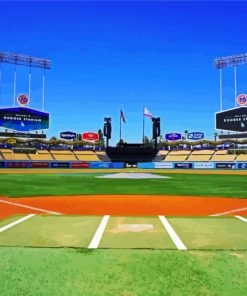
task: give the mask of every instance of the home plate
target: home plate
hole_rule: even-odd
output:
[[[149,230],[153,230],[154,228],[155,227],[151,224],[119,224],[116,228],[112,230],[113,233],[128,232],[141,232]]]
[[[162,179],[169,178],[171,177],[157,175],[149,173],[118,173],[114,174],[110,174],[102,176],[96,176],[96,178],[108,178],[125,179]]]

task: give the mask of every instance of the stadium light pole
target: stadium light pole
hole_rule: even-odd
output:
[[[31,95],[31,68],[33,67],[37,68],[41,68],[44,70],[43,75],[43,80],[42,101],[42,111],[44,111],[45,90],[45,70],[47,70],[51,69],[51,61],[47,59],[24,55],[6,52],[0,52],[0,63],[3,63],[14,64],[14,88],[13,92],[14,100],[14,107],[16,103],[16,73],[17,65],[30,67],[29,68],[29,98]]]
[[[28,95],[29,99],[31,99],[31,65],[29,68],[29,86]],[[28,105],[29,107],[29,102],[30,102],[29,100]]]
[[[235,107],[237,106],[236,98],[237,96],[237,69],[235,64],[234,66],[234,93]]]
[[[42,111],[44,111],[45,97],[45,68],[43,71],[43,83],[42,98]]]
[[[0,103],[1,105],[1,101],[2,89],[2,64],[0,59]]]
[[[16,65],[15,63],[14,74],[14,83],[13,98],[13,106],[15,106],[16,102],[16,83],[17,69]]]
[[[223,109],[223,98],[222,83],[222,70],[220,67],[219,71],[220,75],[220,111],[224,110]]]
[[[224,69],[225,68],[234,67],[234,92],[235,98],[234,97],[235,105],[236,106],[237,86],[237,66],[242,65],[246,65],[247,63],[247,54],[237,54],[239,55],[235,55],[217,58],[214,61],[214,66],[215,68],[220,70],[220,72]],[[222,93],[222,79],[221,72],[220,75],[220,106],[222,107],[223,102]]]

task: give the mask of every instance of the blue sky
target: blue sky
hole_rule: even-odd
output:
[[[247,2],[141,2],[119,2],[60,2],[0,2],[0,30],[1,42],[0,50],[50,58],[52,62],[52,68],[47,74],[45,110],[51,113],[51,127],[47,135],[58,135],[60,131],[70,130],[78,132],[95,131],[102,127],[104,116],[112,117],[113,127],[112,145],[119,139],[119,111],[123,110],[127,123],[123,126],[122,133],[124,140],[131,142],[140,142],[142,137],[142,112],[145,105],[154,116],[161,117],[163,135],[168,132],[201,131],[206,133],[207,138],[212,138],[214,132],[214,113],[219,111],[219,72],[213,68],[213,58],[222,56],[247,52],[246,23]],[[13,65],[2,65],[2,92],[0,100],[0,106],[9,106],[13,100]],[[224,109],[234,107],[233,69],[223,70],[223,85]],[[31,107],[41,108],[42,71],[33,69]],[[28,92],[28,69],[17,68],[17,92]],[[238,93],[247,93],[247,66],[238,67]],[[146,118],[146,134],[151,137],[151,122]]]

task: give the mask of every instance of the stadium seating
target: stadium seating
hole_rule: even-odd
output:
[[[215,155],[224,155],[228,154],[228,151],[226,150],[217,150],[215,153]]]
[[[196,150],[192,151],[191,155],[213,155],[215,152],[215,150]]]
[[[16,154],[12,153],[11,149],[10,151],[11,151],[10,153],[2,152],[3,158],[6,160],[15,160],[13,161],[20,160],[29,160],[29,158],[27,154],[21,153]]]
[[[172,150],[174,151],[170,151],[169,154],[168,153],[163,161],[165,162],[169,161],[170,162],[174,162],[179,161],[177,162],[186,161],[191,152],[190,150]]]
[[[191,154],[191,150],[172,150],[171,152],[170,150],[169,156],[182,155],[187,155],[187,156]]]
[[[247,154],[241,154],[237,156],[236,161],[243,161],[247,162]]]
[[[189,155],[169,155],[162,161],[167,162],[167,161],[171,162],[175,162],[178,161],[178,162],[182,161],[186,161],[186,160],[188,156]]]
[[[225,155],[213,155],[211,159],[211,161],[216,162],[224,162],[235,161],[235,160],[237,156],[238,155],[233,155],[227,154]]]
[[[54,158],[55,160],[60,161],[76,161],[77,159],[75,155],[74,155],[72,151],[68,150],[51,150],[50,152]]]
[[[166,156],[169,152],[169,150],[160,150],[158,153],[159,155]]]
[[[200,154],[202,155],[190,155],[188,159],[186,160],[189,161],[195,162],[200,161],[200,162],[203,161],[203,162],[206,161],[206,162],[210,160],[211,156],[212,155],[204,155]]]

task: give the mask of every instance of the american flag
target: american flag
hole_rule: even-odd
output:
[[[121,109],[120,112],[120,117],[125,124],[126,124],[125,117]]]

